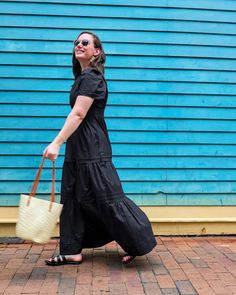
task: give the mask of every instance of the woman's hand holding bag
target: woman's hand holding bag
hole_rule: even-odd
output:
[[[21,194],[21,195],[18,213],[18,219],[16,227],[16,236],[20,238],[33,241],[39,243],[46,243],[51,237],[61,212],[63,205],[55,202],[55,164],[53,160],[52,162],[53,166],[52,171],[52,186],[50,198],[50,201],[40,199],[35,197],[36,192],[39,181],[45,158],[43,158],[42,162],[39,168],[30,193],[31,194],[27,195]]]
[[[61,146],[53,142],[51,143],[47,146],[43,152],[43,157],[46,158],[51,159],[49,160],[55,161],[57,158],[59,154],[60,147]]]

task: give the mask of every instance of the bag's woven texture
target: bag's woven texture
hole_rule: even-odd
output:
[[[28,195],[22,195],[21,196],[18,213],[18,221],[16,227],[16,236],[20,238],[33,241],[39,243],[46,243],[51,237],[55,228],[56,224],[61,212],[63,205],[58,203],[53,202],[52,205],[51,211],[49,211],[51,201],[44,200],[34,197],[31,198],[29,206],[27,204],[29,197]]]

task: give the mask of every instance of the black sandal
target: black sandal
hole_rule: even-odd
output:
[[[70,264],[74,264],[77,265],[82,263],[82,261],[77,261],[67,260],[65,256],[66,255],[59,255],[54,257],[50,260],[45,260],[45,263],[46,265],[55,266]]]
[[[134,260],[136,256],[133,256],[127,253],[122,257],[122,262],[125,266],[126,265],[129,264]],[[127,259],[123,260],[123,258],[125,258],[126,257],[130,257]]]

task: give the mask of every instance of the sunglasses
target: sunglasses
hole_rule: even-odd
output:
[[[90,41],[86,39],[80,40],[76,39],[78,40],[76,40],[73,42],[75,47],[79,45],[81,42],[82,46],[84,46],[85,47],[90,44]]]

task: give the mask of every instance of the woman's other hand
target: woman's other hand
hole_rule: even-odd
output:
[[[52,143],[48,145],[45,149],[43,153],[43,157],[44,157],[53,161],[55,161],[57,158],[59,154],[60,147],[61,146],[56,143],[52,142]]]

